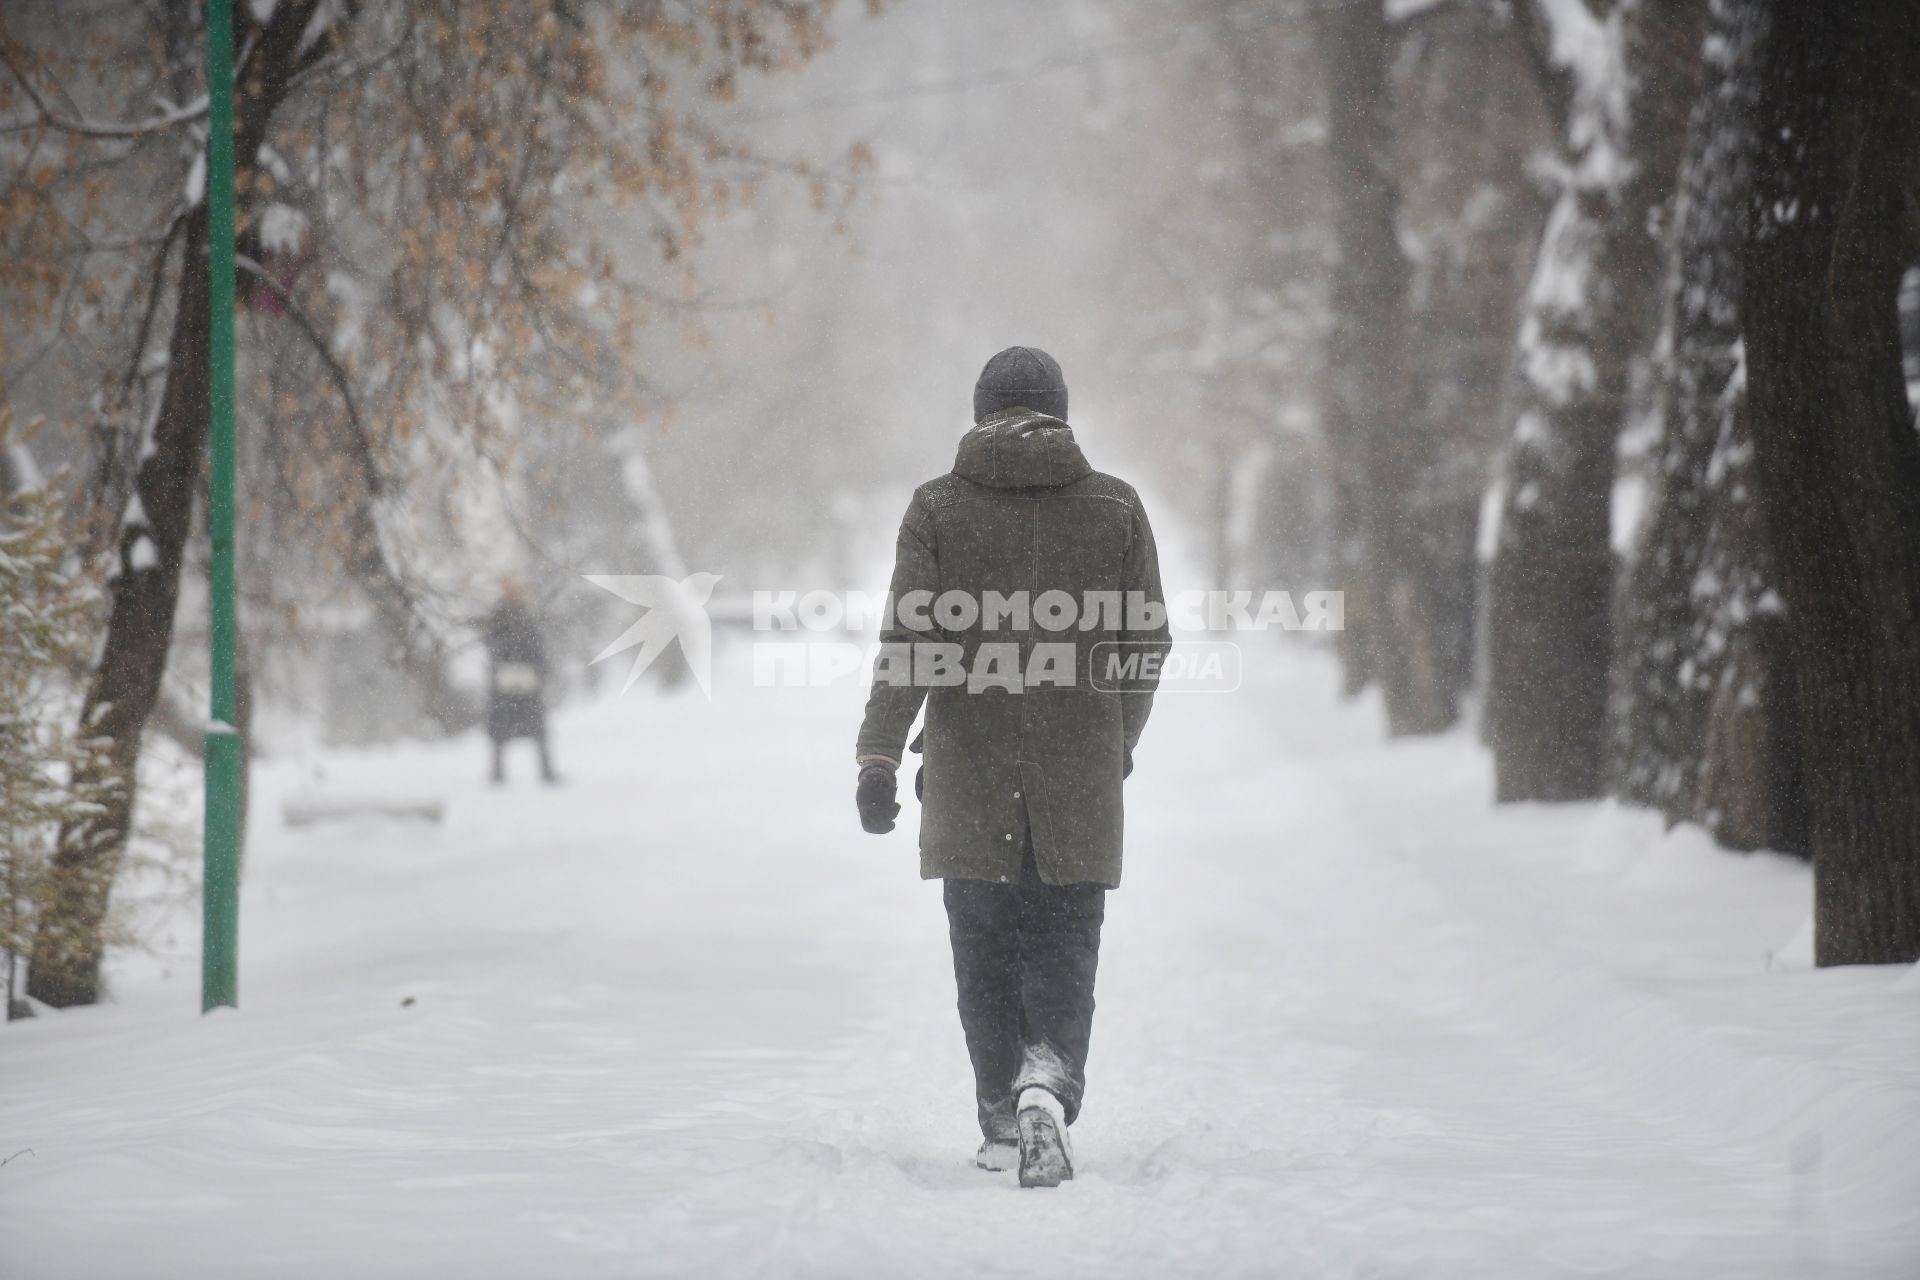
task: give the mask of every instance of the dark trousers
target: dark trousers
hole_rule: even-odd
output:
[[[1105,886],[1093,884],[1049,886],[1039,876],[1029,840],[1017,884],[949,878],[943,883],[957,982],[959,1012],[975,1076],[979,1122],[986,1138],[1012,1140],[1016,1137],[1015,1104],[1021,1089],[1038,1086],[1057,1096],[1069,1123],[1077,1116],[1084,1090],[1100,933],[1104,918]]]
[[[543,727],[540,732],[532,736],[537,748],[541,779],[552,783],[555,779],[547,735]],[[497,783],[504,781],[504,748],[508,739],[496,737],[492,741],[492,757],[491,780]]]

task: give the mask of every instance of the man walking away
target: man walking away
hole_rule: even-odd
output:
[[[557,781],[552,765],[546,725],[545,684],[549,667],[539,624],[527,602],[523,584],[510,577],[502,582],[502,599],[484,622],[483,641],[490,660],[489,698],[487,724],[492,746],[492,782],[497,785],[504,783],[504,745],[517,738],[531,738],[536,743],[542,780],[550,784]]]
[[[973,677],[962,682],[922,681],[918,658],[877,671],[857,745],[857,802],[864,830],[882,834],[895,826],[897,774],[911,724],[925,703],[920,850],[922,877],[943,879],[962,1025],[974,1072],[983,1169],[1018,1167],[1022,1186],[1053,1186],[1073,1175],[1067,1132],[1082,1104],[1105,893],[1121,881],[1122,782],[1149,714],[1160,661],[1170,645],[1153,535],[1140,500],[1129,484],[1091,469],[1067,424],[1068,392],[1056,361],[1038,349],[1014,346],[989,360],[974,391],[975,426],[963,437],[952,471],[917,489],[899,531],[882,662],[944,646]],[[933,609],[931,601],[956,591],[978,606],[1015,599],[1014,609]],[[1077,620],[1051,630],[1053,593],[1063,593],[1077,605]],[[1113,678],[1113,657],[1131,658],[1136,678],[1124,684]]]

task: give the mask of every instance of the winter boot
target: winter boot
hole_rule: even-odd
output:
[[[1020,1149],[1018,1142],[1012,1139],[998,1139],[990,1138],[983,1141],[976,1154],[976,1165],[981,1169],[996,1172],[1012,1171],[1018,1166]]]
[[[1073,1177],[1071,1149],[1063,1106],[1052,1093],[1043,1088],[1031,1087],[1022,1091],[1017,1104],[1017,1119],[1019,1138],[1019,1180],[1022,1187],[1052,1187]]]

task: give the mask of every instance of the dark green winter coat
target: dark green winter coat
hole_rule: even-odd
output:
[[[969,671],[979,667],[983,642],[1004,654],[1016,644],[1020,660],[1007,665],[1025,675],[1036,644],[1071,645],[1071,673],[1010,691],[991,679],[979,685],[904,686],[876,678],[855,754],[900,762],[912,722],[925,700],[923,802],[920,840],[922,877],[1017,881],[1026,827],[1030,825],[1038,872],[1047,883],[1120,883],[1122,859],[1122,779],[1150,712],[1158,660],[1170,644],[1153,533],[1133,487],[1091,468],[1064,422],[1023,408],[991,414],[963,438],[952,472],[918,488],[901,524],[883,651],[917,643],[957,644]],[[1068,630],[1048,630],[1035,610],[1022,628],[1005,616],[950,630],[938,626],[935,610],[903,608],[918,591],[937,597],[954,590],[979,601],[1024,592],[1031,603],[1051,591],[1065,592],[1081,614]],[[1114,652],[1152,656],[1127,683],[1115,684],[1109,658]],[[1128,614],[1102,601],[1125,602],[1127,592],[1155,607]]]

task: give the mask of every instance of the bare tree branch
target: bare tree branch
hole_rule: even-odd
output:
[[[319,328],[289,294],[256,260],[236,254],[236,266],[266,286],[285,307],[285,313],[319,359],[342,399],[350,453],[366,489],[366,501],[355,503],[349,567],[372,598],[379,621],[402,655],[402,666],[418,685],[426,714],[446,732],[457,732],[472,723],[473,709],[446,677],[446,646],[428,625],[420,594],[387,557],[375,524],[370,504],[384,495],[386,484],[372,440],[361,417],[348,372],[335,357]]]
[[[359,412],[348,373],[333,354],[324,336],[291,295],[261,264],[246,255],[236,254],[236,266],[266,286],[285,307],[287,316],[305,338],[322,363],[342,400],[354,452],[363,470],[363,476],[373,497],[380,497],[384,490],[384,479],[378,467],[372,442]]]
[[[129,394],[143,362],[161,295],[166,264],[170,256],[174,240],[185,226],[186,218],[183,213],[176,216],[159,245],[153,261],[146,301],[131,349],[128,368],[122,384],[121,393],[123,399]]]
[[[62,115],[51,106],[36,88],[27,74],[13,59],[4,47],[0,47],[0,64],[5,66],[38,112],[37,120],[25,124],[41,123],[60,131],[90,138],[109,140],[131,140],[166,131],[205,117],[208,111],[208,101],[204,95],[192,103],[163,112],[146,120],[127,123],[91,121]],[[11,122],[8,129],[22,127],[21,122]]]

